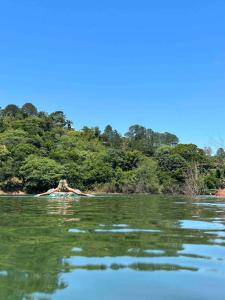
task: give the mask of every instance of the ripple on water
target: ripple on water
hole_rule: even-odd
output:
[[[125,227],[129,227],[129,225],[127,224],[113,224],[110,226],[116,227],[120,227],[124,228]],[[111,225],[109,224],[104,224],[100,223],[102,224],[98,224],[98,226],[102,227],[106,227]]]
[[[84,233],[87,231],[76,228],[72,228],[68,230],[68,232],[77,233]]]
[[[225,229],[225,226],[223,224],[216,222],[218,223],[212,222],[203,221],[187,220],[180,220],[179,222],[181,227],[184,229],[204,230],[221,230]]]
[[[165,251],[157,249],[147,249],[142,252],[149,254],[162,255],[166,252]]]
[[[72,248],[72,251],[75,252],[81,252],[82,250],[82,248],[76,247]]]
[[[209,241],[212,243],[217,244],[225,244],[225,239],[210,239]]]
[[[108,269],[129,268],[137,270],[157,269],[164,270],[166,269],[175,270],[189,269],[193,271],[202,270],[207,270],[211,271],[216,270],[223,273],[225,268],[225,264],[223,259],[224,255],[223,251],[220,246],[216,246],[213,250],[209,248],[199,248],[203,251],[197,250],[197,246],[202,246],[200,245],[196,245],[196,248],[190,248],[187,244],[185,249],[176,256],[148,256],[144,257],[128,256],[116,256],[114,257],[110,256],[98,257],[76,256],[64,259],[64,264],[69,264],[71,268],[78,269],[89,269],[96,270],[100,268],[103,269]],[[205,250],[208,256],[202,254]]]
[[[194,255],[211,258],[212,259],[217,259],[224,260],[225,256],[225,247],[217,245],[211,245],[193,244],[183,244],[183,250],[178,251],[179,254],[187,254]]]
[[[152,233],[156,233],[160,232],[160,230],[154,229],[141,229],[123,228],[118,228],[116,229],[95,229],[94,232],[101,233],[124,233],[141,232]],[[77,228],[71,228],[67,231],[69,232],[74,233],[85,233],[88,231]]]
[[[193,203],[194,205],[203,206],[211,206],[209,207],[214,206],[224,208],[225,208],[225,203],[217,202],[219,203],[215,202],[214,203],[208,202],[202,202],[198,203],[200,202],[197,202]]]
[[[224,237],[225,239],[225,231],[209,231],[205,233],[209,234],[216,235],[216,237],[222,237],[223,238]]]
[[[165,254],[165,251],[157,249],[149,249],[143,250],[140,248],[129,248],[128,251],[128,253],[135,254],[141,253],[142,252],[148,254],[158,255],[162,255]]]
[[[117,299],[123,300],[166,299],[170,300],[179,299],[223,300],[225,291],[225,214],[224,205],[225,201],[204,199],[201,205],[195,204],[190,199],[173,197],[139,195],[106,198],[103,202],[96,199],[82,198],[79,203],[71,201],[58,200],[54,202],[40,200],[16,198],[0,199],[0,232],[1,236],[0,257],[1,268],[0,273],[1,299],[8,299],[11,292],[15,297],[19,295],[32,299],[50,299],[58,300],[65,299],[72,300],[76,294],[77,299]],[[34,293],[43,291],[47,294],[41,296]]]
[[[128,228],[125,228],[121,229],[95,229],[95,232],[100,232],[104,233],[104,232],[108,233],[106,232],[115,233],[125,233],[138,232],[142,232],[151,233],[160,232],[160,230],[152,229],[136,229]]]
[[[0,277],[7,276],[8,275],[8,271],[2,270],[0,270]]]

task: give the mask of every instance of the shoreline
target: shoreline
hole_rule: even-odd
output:
[[[36,195],[34,194],[30,194],[23,191],[9,192],[5,192],[1,190],[0,191],[0,196],[23,196]],[[99,192],[93,192],[87,191],[87,193],[95,195],[107,195],[111,194],[116,195],[123,195],[126,193],[115,193]]]
[[[161,193],[157,194],[145,193],[122,193],[114,192],[116,193],[108,192],[103,192],[97,191],[99,192],[88,191],[87,193],[91,194],[95,196],[114,195],[141,195],[139,194],[146,195],[152,195],[171,196],[175,196],[200,197],[206,196],[211,197],[225,198],[225,196],[217,196],[214,194],[209,194],[193,195],[175,194],[165,194]],[[33,196],[36,194],[30,194],[23,191],[9,192],[5,192],[1,190],[0,191],[0,196]]]
[[[0,196],[3,195],[1,196],[6,196],[19,195],[23,196],[24,195],[30,195],[22,191],[12,192],[5,192],[1,190],[0,191]]]

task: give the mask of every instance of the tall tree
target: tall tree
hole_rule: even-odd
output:
[[[216,151],[216,156],[222,159],[224,159],[225,157],[225,150],[222,148],[218,148],[217,153]]]
[[[18,106],[13,104],[8,104],[10,105],[7,105],[3,111],[3,115],[5,116],[16,117],[16,115],[20,113],[20,110]]]
[[[21,109],[22,113],[26,116],[36,116],[38,112],[36,107],[31,103],[25,103],[22,107]]]
[[[56,111],[50,114],[50,118],[52,119],[55,126],[62,127],[66,126],[67,123],[65,115],[62,111]]]
[[[146,128],[140,125],[136,125],[138,124],[130,126],[128,132],[124,135],[127,137],[132,140],[139,140],[145,138],[146,134]]]

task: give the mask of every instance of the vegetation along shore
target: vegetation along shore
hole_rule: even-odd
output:
[[[216,155],[212,155],[210,148],[202,149],[193,144],[180,144],[177,136],[171,133],[159,133],[139,125],[132,125],[123,136],[109,125],[102,131],[97,127],[90,128],[85,126],[80,130],[74,129],[72,121],[68,120],[62,111],[57,111],[50,113],[39,111],[32,103],[26,103],[21,108],[13,104],[0,109],[0,185],[1,193],[38,193],[56,185],[60,178],[66,178],[72,186],[87,191],[114,193],[157,193],[190,194],[210,193],[219,188],[225,188],[225,151],[221,148],[217,149]]]

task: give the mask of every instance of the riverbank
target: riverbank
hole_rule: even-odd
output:
[[[98,196],[101,195],[124,195],[131,194],[129,195],[136,194],[143,194],[150,195],[154,195],[156,194],[146,193],[131,193],[107,192],[103,190],[104,191],[98,190],[96,191],[85,191],[85,193],[86,193]],[[32,195],[29,193],[27,193],[23,191],[19,190],[20,191],[9,192],[5,192],[1,190],[0,191],[0,196],[19,196]],[[207,196],[205,195],[211,196],[215,196],[216,192],[216,190],[213,190],[213,192],[206,193],[203,195],[195,195],[197,196]],[[172,194],[160,193],[156,193],[159,195],[167,195],[180,196],[178,195],[184,196],[185,194],[178,194],[176,193]],[[195,196],[193,195],[189,195],[187,193],[186,196]]]
[[[0,196],[17,196],[32,195],[32,194],[24,192],[25,191],[19,191],[9,192],[5,192],[1,190],[0,191]],[[104,192],[96,191],[98,192],[92,191],[85,191],[86,193],[96,195],[106,195],[110,194],[117,195],[122,195],[126,193],[112,193]]]
[[[28,194],[22,191],[10,192],[5,192],[1,190],[0,191],[0,195],[4,195],[2,196],[7,195],[5,196],[15,195],[22,195],[20,196],[25,195],[26,195]]]

